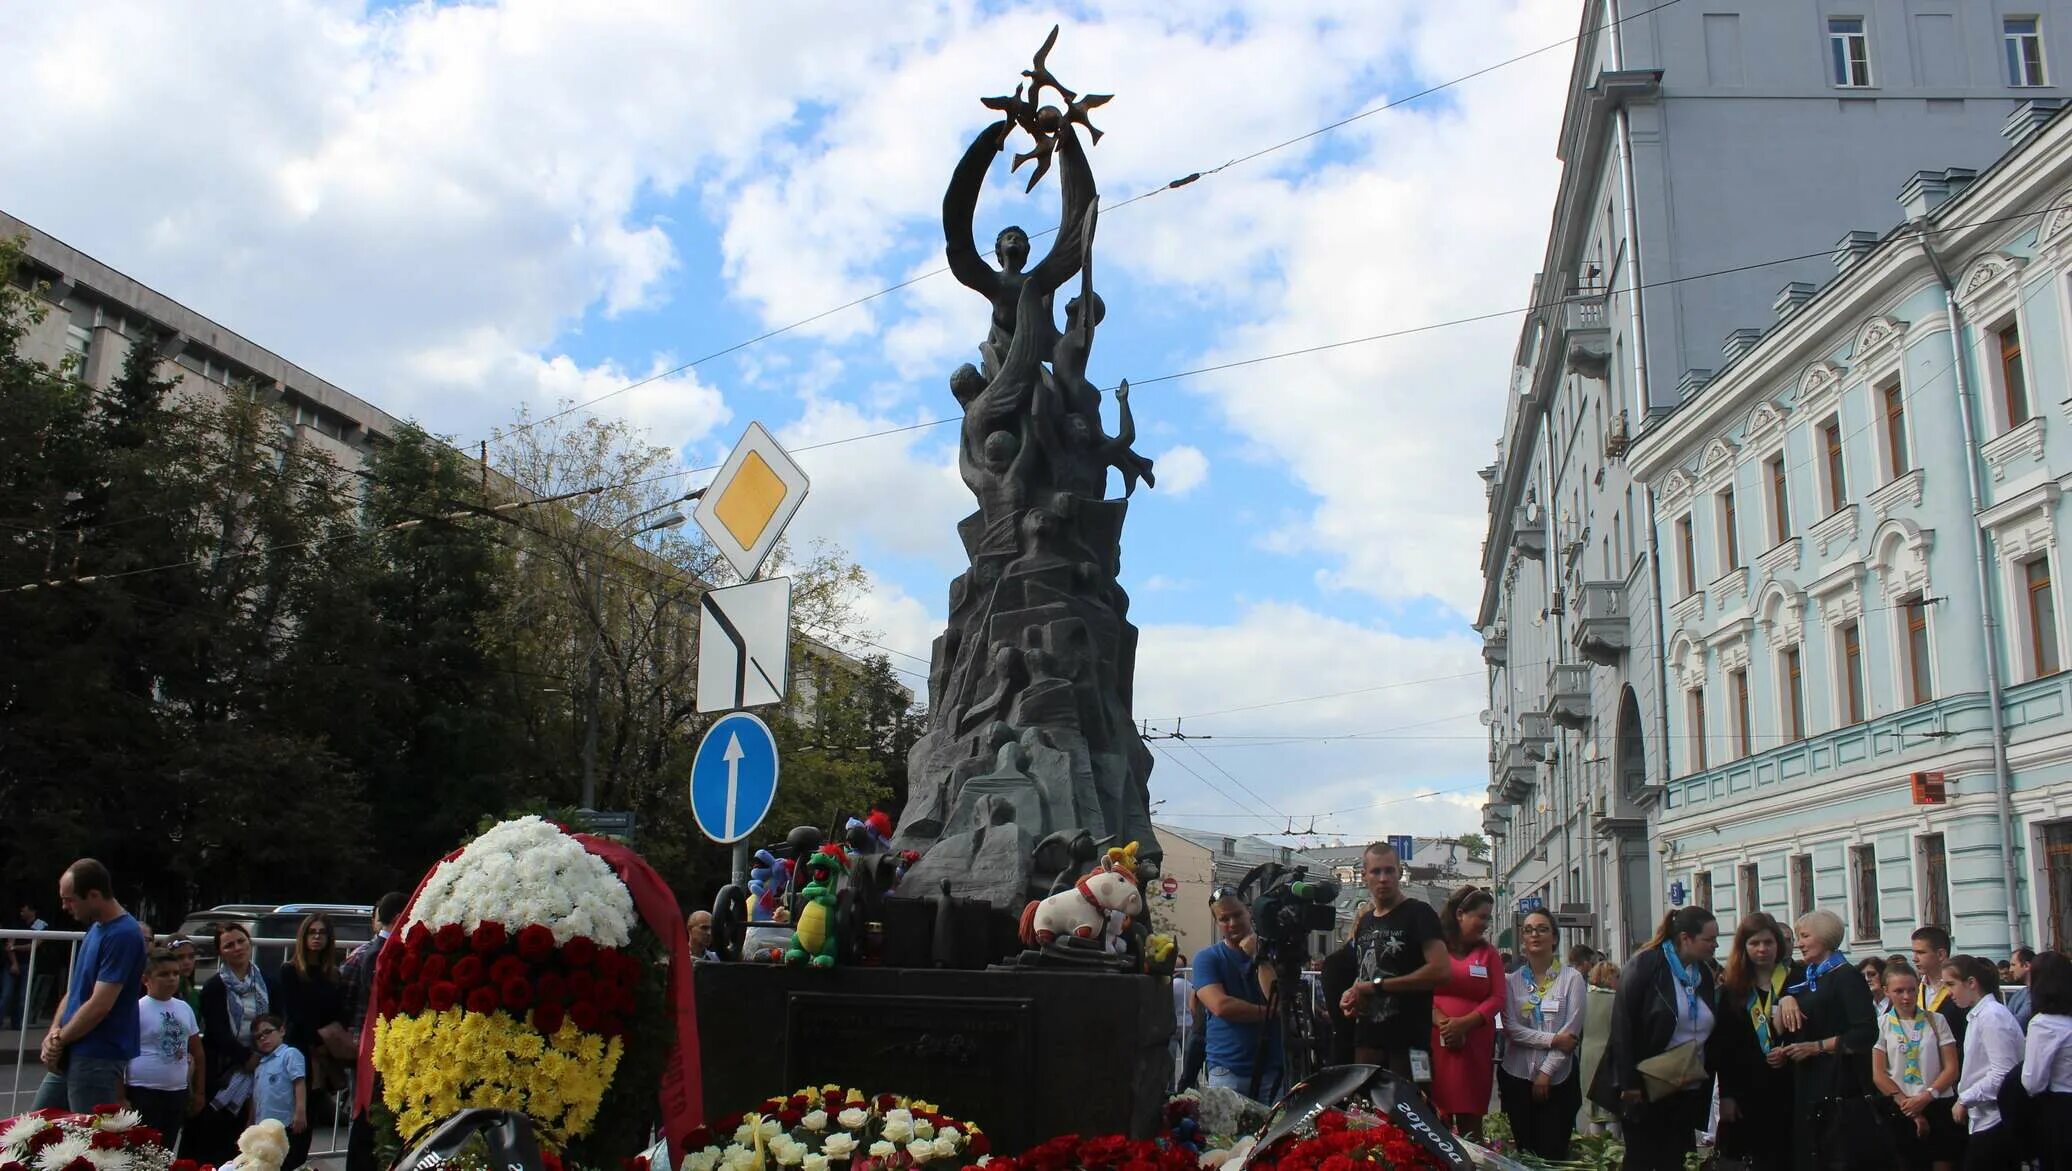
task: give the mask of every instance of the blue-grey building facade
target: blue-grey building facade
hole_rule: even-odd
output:
[[[1835,254],[1854,260],[1871,250],[1898,215],[1892,195],[1923,168],[1947,172],[1957,185],[2007,152],[2009,118],[2028,126],[2057,100],[2060,62],[2072,68],[2072,0],[2010,4],[1992,0],[1773,0],[1659,7],[1640,0],[1592,0],[1584,5],[1556,153],[1564,163],[1541,272],[1519,338],[1496,459],[1482,471],[1489,504],[1478,616],[1488,666],[1490,790],[1484,813],[1499,891],[1511,910],[1533,899],[1565,912],[1573,935],[1622,954],[1649,935],[1679,874],[1656,832],[1682,768],[1672,755],[1682,694],[1668,654],[1681,595],[1667,578],[1660,501],[1633,475],[1631,445],[1652,414],[1672,409],[1764,339],[1765,323],[1803,307],[1836,273]]]
[[[2058,536],[2072,479],[2072,119],[2031,108],[2013,120],[2020,146],[1980,177],[1963,170],[1917,174],[1900,193],[1906,221],[1860,255],[1840,252],[1830,285],[1768,324],[1762,336],[1681,405],[1648,422],[1631,452],[1632,471],[1655,490],[1668,612],[1669,776],[1654,834],[1670,882],[1727,918],[1756,909],[1787,917],[1818,907],[1842,914],[1854,950],[1904,950],[1911,930],[1930,923],[1952,929],[1957,948],[1999,955],[2020,944],[2072,945],[2072,693]]]

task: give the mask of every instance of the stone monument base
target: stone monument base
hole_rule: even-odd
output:
[[[1157,1133],[1172,1071],[1169,1043],[1175,1027],[1169,979],[1145,976],[1047,971],[968,971],[855,967],[820,970],[751,964],[699,963],[694,970],[706,1117],[717,1118],[801,1088],[836,1083],[871,1094],[894,1093],[919,1097],[984,1128],[999,1154],[1014,1154],[1058,1134],[1123,1134],[1145,1139]]]

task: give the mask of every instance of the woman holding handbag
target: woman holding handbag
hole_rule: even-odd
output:
[[[1743,918],[1736,932],[1721,981],[1718,1025],[1715,1041],[1720,1089],[1719,1151],[1724,1158],[1737,1159],[1751,1171],[1783,1171],[1793,1165],[1791,1128],[1777,1124],[1779,1119],[1792,1116],[1794,1069],[1777,1051],[1781,1042],[1772,1027],[1771,1014],[1789,986],[1801,980],[1803,972],[1790,963],[1786,932],[1773,916],[1758,911]]]
[[[1627,1171],[1682,1171],[1686,1155],[1696,1148],[1696,1132],[1706,1124],[1711,1102],[1712,1065],[1710,1045],[1715,1023],[1712,961],[1717,948],[1718,927],[1714,914],[1703,907],[1685,907],[1667,913],[1654,938],[1630,959],[1621,975],[1611,1016],[1608,1048],[1590,1088],[1590,1099],[1624,1119]]]
[[[1803,979],[1787,986],[1775,1020],[1787,1042],[1776,1051],[1794,1065],[1794,1150],[1799,1171],[1851,1166],[1890,1167],[1889,1133],[1879,1119],[1875,1091],[1871,1089],[1867,1061],[1877,1038],[1877,1020],[1865,980],[1839,949],[1844,933],[1843,921],[1831,911],[1816,910],[1800,917],[1794,927],[1804,969]]]

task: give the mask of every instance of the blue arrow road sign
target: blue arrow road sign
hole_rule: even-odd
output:
[[[778,781],[779,761],[773,734],[759,718],[747,712],[734,712],[718,720],[703,738],[693,762],[689,797],[700,830],[715,842],[732,843],[752,833],[771,809]]]

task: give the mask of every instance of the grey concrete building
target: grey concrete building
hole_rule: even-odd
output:
[[[1835,272],[1833,254],[1867,252],[1892,220],[1892,194],[1921,169],[1984,169],[2007,148],[2003,124],[2057,103],[2059,66],[2072,60],[2072,0],[1864,0],[1770,0],[1658,6],[1639,0],[1586,2],[1556,151],[1563,165],[1543,264],[1519,338],[1496,460],[1484,470],[1489,514],[1479,614],[1488,666],[1491,789],[1484,813],[1500,896],[1511,911],[1535,900],[1563,912],[1575,937],[1621,954],[1645,938],[1664,903],[1665,875],[1650,832],[1669,773],[1655,503],[1624,466],[1628,444],[1650,412],[1673,407],[1763,336],[1749,327],[1800,306]]]

